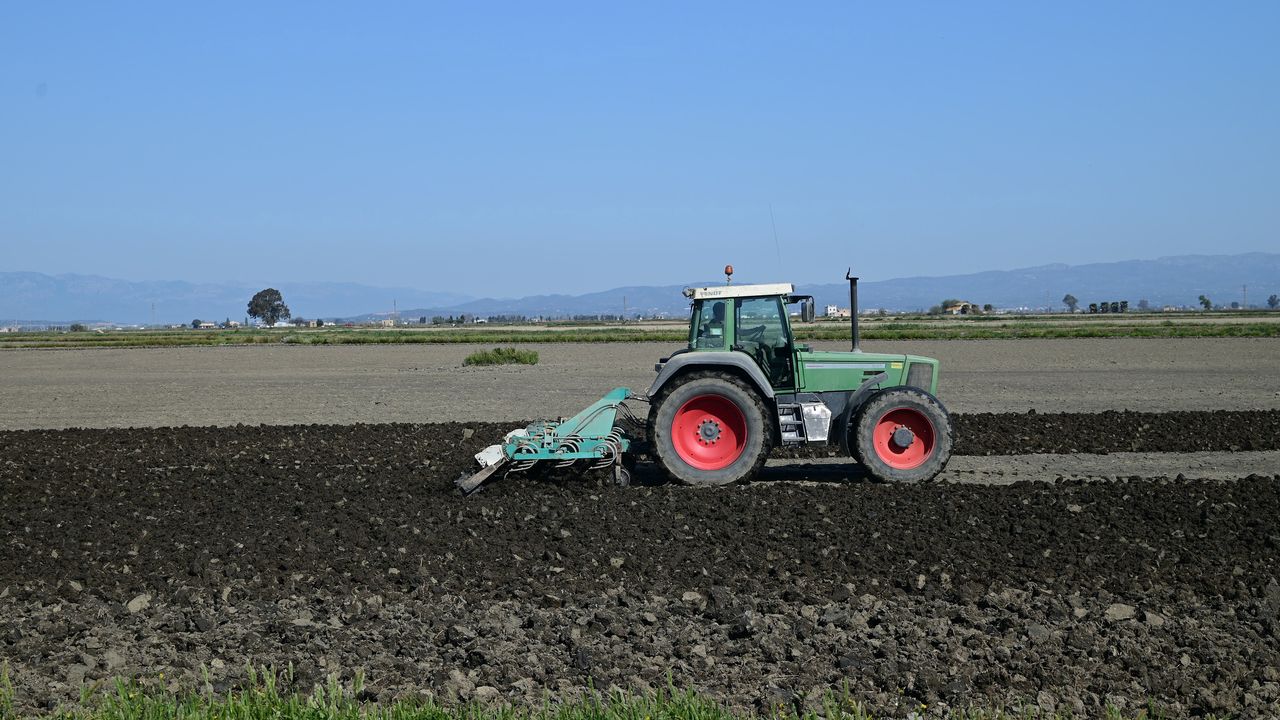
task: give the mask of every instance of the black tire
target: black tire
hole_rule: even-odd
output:
[[[950,457],[953,445],[953,428],[947,411],[935,397],[925,391],[912,387],[896,387],[881,391],[872,396],[856,413],[849,445],[855,458],[874,479],[888,482],[907,483],[925,482],[934,478],[944,469]],[[932,431],[931,449],[923,450],[924,445],[917,446],[916,451],[925,454],[922,461],[910,467],[902,467],[912,463],[912,459],[904,456],[915,443],[925,443],[929,440],[912,433],[910,445],[904,447],[894,443],[876,442],[875,431],[882,418],[891,426],[893,418],[886,417],[896,411],[902,411],[900,415],[911,419],[924,418]]]
[[[652,400],[649,421],[649,435],[653,451],[659,463],[672,479],[689,485],[714,486],[730,484],[753,477],[763,465],[772,447],[774,433],[764,401],[752,387],[733,375],[704,370],[691,372],[673,380]],[[741,455],[729,465],[721,469],[711,470],[700,469],[686,462],[677,450],[673,438],[673,425],[678,411],[690,400],[703,395],[715,395],[730,401],[740,410],[745,421],[746,439]]]

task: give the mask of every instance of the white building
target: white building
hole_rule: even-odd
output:
[[[824,316],[832,318],[849,318],[851,314],[850,308],[841,308],[835,305],[826,305],[824,311]]]

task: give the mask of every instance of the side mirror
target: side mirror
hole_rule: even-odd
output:
[[[806,299],[801,302],[801,318],[802,322],[810,323],[814,322],[816,309],[815,306],[815,301],[811,299]]]

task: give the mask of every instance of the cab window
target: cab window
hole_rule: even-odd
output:
[[[696,325],[696,333],[693,344],[694,348],[705,348],[724,349],[726,345],[725,341],[726,325],[725,321],[726,311],[726,300],[703,302],[700,307],[700,311]]]

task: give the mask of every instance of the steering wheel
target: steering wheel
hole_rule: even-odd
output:
[[[758,326],[746,329],[739,332],[746,339],[753,342],[758,342],[762,339],[767,328],[767,326],[762,324]]]

